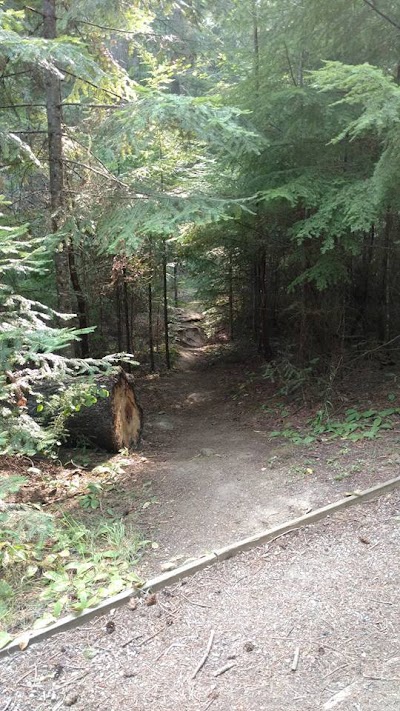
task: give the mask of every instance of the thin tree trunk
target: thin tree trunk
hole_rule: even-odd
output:
[[[269,340],[268,323],[268,310],[267,287],[267,279],[266,256],[264,247],[261,252],[260,263],[260,331],[259,350],[267,361],[270,359],[272,354]]]
[[[157,313],[156,322],[155,343],[155,349],[157,354],[159,354],[160,350],[160,305],[158,301],[157,302]]]
[[[61,215],[64,199],[64,180],[63,167],[61,85],[59,78],[52,71],[45,71],[45,86],[48,141],[49,180],[51,207],[51,220],[52,232],[56,235],[61,221]],[[59,312],[72,313],[71,303],[68,249],[63,241],[60,250],[56,251],[54,259],[56,284]],[[56,0],[43,0],[42,10],[43,16],[43,38],[48,39],[55,39],[57,35],[56,14]]]
[[[384,234],[383,274],[382,283],[382,295],[383,309],[382,318],[381,337],[382,342],[386,343],[390,340],[391,330],[391,308],[390,299],[391,295],[390,282],[390,244],[393,225],[393,215],[390,209],[387,209]]]
[[[360,291],[360,295],[357,301],[358,313],[351,329],[351,335],[355,335],[360,325],[364,336],[367,336],[366,322],[365,315],[366,314],[369,300],[370,287],[371,267],[375,235],[375,225],[372,225],[368,235],[365,235],[364,245],[362,257],[362,285]]]
[[[178,305],[178,281],[177,277],[178,273],[178,264],[176,261],[174,264],[174,305],[177,309]]]
[[[135,301],[134,296],[135,295],[131,294],[130,303],[130,325],[131,341],[131,345],[132,349],[134,348],[133,341],[133,335],[135,331],[134,326],[134,307]]]
[[[167,369],[171,368],[170,354],[169,343],[169,334],[168,311],[168,301],[167,278],[167,248],[165,239],[163,239],[162,267],[163,277],[163,301],[164,323],[164,331],[165,353],[165,360]]]
[[[126,270],[124,267],[123,272],[123,295],[124,305],[125,327],[125,332],[126,348],[128,353],[132,353],[132,346],[130,325],[129,312],[129,299],[127,283],[126,278]]]
[[[258,102],[260,85],[259,79],[260,71],[260,58],[259,27],[257,2],[256,0],[252,0],[253,29],[253,67],[254,71],[255,89],[256,99]]]
[[[259,285],[258,266],[258,262],[256,258],[252,265],[251,271],[252,287],[252,324],[254,339],[257,340],[259,331]]]
[[[151,280],[149,280],[148,285],[148,328],[149,348],[150,368],[153,373],[155,369],[154,352],[153,331],[153,310],[152,287]]]
[[[122,333],[123,335],[122,322],[122,316],[121,301],[120,286],[119,279],[116,286],[116,303],[117,325],[117,331],[118,351],[120,354],[123,350],[123,340]]]
[[[86,329],[88,325],[87,311],[85,298],[80,283],[77,268],[74,248],[71,241],[67,248],[69,267],[69,273],[77,304],[77,315],[79,327],[81,329]],[[84,359],[89,356],[89,333],[83,333],[80,337],[80,347],[81,355]]]
[[[230,340],[233,341],[234,339],[234,306],[233,283],[233,263],[232,252],[230,252],[229,257],[228,277],[229,283],[229,326]]]

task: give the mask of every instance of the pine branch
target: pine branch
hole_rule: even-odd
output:
[[[373,11],[397,29],[400,30],[400,24],[398,23],[375,6],[374,0],[363,0],[366,5],[370,7]]]

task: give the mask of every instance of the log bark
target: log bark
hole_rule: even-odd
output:
[[[68,419],[66,426],[71,439],[75,441],[83,440],[108,451],[117,452],[123,448],[134,449],[139,446],[143,423],[143,415],[142,410],[138,402],[133,383],[133,377],[121,370],[117,376],[107,377],[101,377],[95,382],[109,391],[109,397],[101,398],[91,407],[82,407],[80,411]]]

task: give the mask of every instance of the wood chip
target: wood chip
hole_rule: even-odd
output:
[[[299,658],[300,652],[300,647],[297,647],[295,651],[291,668],[292,671],[296,671],[298,667]]]

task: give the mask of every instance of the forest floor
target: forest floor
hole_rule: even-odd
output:
[[[281,539],[221,563],[159,593],[41,643],[0,662],[1,711],[55,711],[70,707],[77,711],[249,711],[396,711],[400,708],[400,634],[399,623],[400,583],[399,559],[400,529],[400,491],[375,501],[348,509],[318,524],[291,533]],[[205,664],[195,673],[203,659]]]
[[[400,640],[398,622],[400,595],[398,556],[400,537],[400,494],[396,493],[357,507],[205,571],[147,601],[143,601],[134,609],[128,608],[28,649],[25,653],[0,663],[0,691],[8,711],[60,709],[72,705],[78,711],[173,709],[187,711],[210,708],[214,711],[266,709],[270,711],[324,710],[398,711],[400,703]],[[147,419],[142,446],[137,454],[99,459],[114,476],[113,485],[101,493],[101,513],[119,515],[153,545],[138,566],[144,579],[208,551],[284,521],[398,475],[400,458],[397,426],[357,442],[322,434],[306,445],[270,436],[271,431],[291,426],[301,432],[315,412],[305,393],[294,400],[278,395],[276,386],[262,378],[262,363],[226,346],[208,346],[195,350],[183,350],[175,368],[168,374],[138,377],[138,388]],[[368,367],[342,384],[336,400],[342,412],[352,407],[358,411],[384,411],[397,397],[397,376]],[[191,679],[213,629],[216,636],[204,669]],[[75,477],[103,482],[104,472],[87,468],[85,477],[74,457]],[[290,669],[297,648],[301,653],[297,672]],[[32,497],[32,487],[25,487],[24,501]],[[115,623],[115,632],[104,626],[110,620]],[[73,514],[78,499],[68,500]],[[99,511],[84,514],[95,519]],[[226,664],[233,667],[216,675]],[[67,480],[68,470],[59,469]]]

